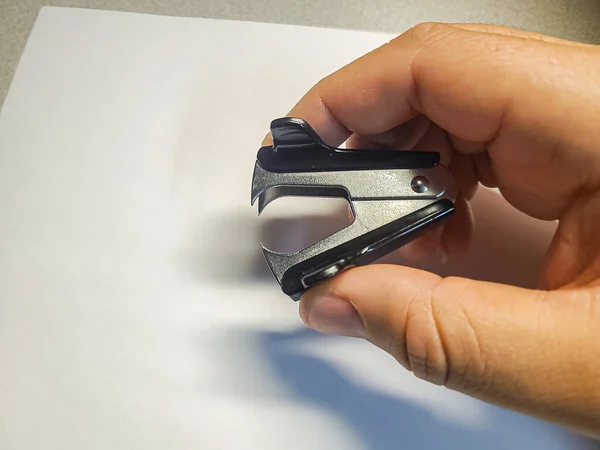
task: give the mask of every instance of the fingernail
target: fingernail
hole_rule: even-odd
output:
[[[333,296],[318,297],[311,303],[309,309],[303,313],[304,319],[308,326],[320,333],[363,338],[366,336],[365,329],[361,319],[357,311],[349,301]]]

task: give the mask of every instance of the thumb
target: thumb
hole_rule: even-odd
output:
[[[442,278],[424,271],[394,265],[370,265],[349,270],[320,284],[306,293],[301,300],[300,313],[306,324],[319,332],[364,338],[389,353],[406,368],[420,378],[504,407],[591,432],[600,433],[600,362],[600,290],[538,291],[460,278]]]

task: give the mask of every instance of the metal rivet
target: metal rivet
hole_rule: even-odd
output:
[[[411,187],[414,192],[418,193],[422,193],[426,192],[429,188],[429,182],[427,178],[423,176],[417,176],[412,179],[411,183]]]

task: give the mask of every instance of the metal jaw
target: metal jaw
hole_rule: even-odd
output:
[[[439,163],[439,154],[433,152],[381,150],[345,150],[327,147],[303,119],[283,118],[271,122],[273,145],[259,149],[253,175],[251,204],[258,200],[259,215],[272,200],[287,196],[342,197],[349,202],[354,218],[349,226],[297,252],[284,254],[274,252],[261,245],[268,266],[284,292],[294,300],[299,300],[303,292],[323,280],[333,276],[350,267],[368,264],[413,240],[454,212],[456,189],[448,170]]]

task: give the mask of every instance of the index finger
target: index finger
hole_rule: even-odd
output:
[[[531,125],[538,131],[560,139],[559,134],[568,130],[573,135],[575,124],[567,124],[569,118],[560,113],[561,126],[557,126],[553,111],[569,107],[569,98],[565,95],[561,96],[562,104],[554,104],[548,109],[548,95],[562,87],[567,91],[586,89],[573,81],[573,75],[569,69],[579,52],[588,52],[590,47],[560,45],[557,39],[524,39],[516,33],[492,34],[473,30],[468,27],[433,23],[418,25],[390,42],[358,59],[320,81],[301,100],[287,115],[305,119],[328,144],[338,146],[352,134],[371,135],[387,131],[409,120],[419,114],[423,114],[452,134],[467,141],[488,142],[496,138],[505,124]]]

